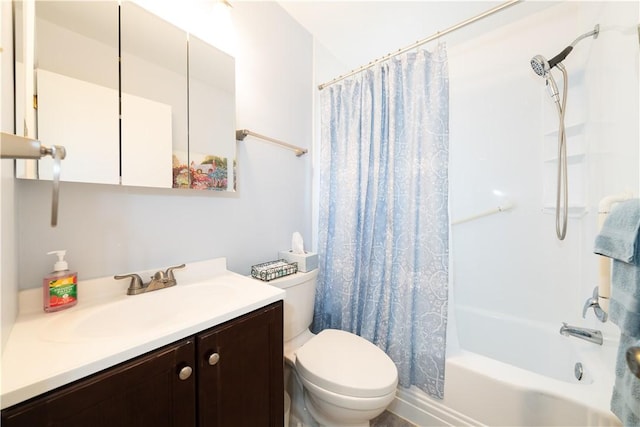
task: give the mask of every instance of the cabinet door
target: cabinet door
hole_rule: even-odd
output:
[[[283,357],[283,310],[281,301],[197,335],[197,341],[199,394],[198,400],[199,427],[260,427],[265,426],[282,427],[284,414]]]
[[[105,426],[131,427],[152,426],[156,427],[169,426],[193,427],[195,423],[195,373],[183,380],[179,378],[180,369],[186,366],[193,368],[195,345],[193,340],[185,340],[125,363],[36,398],[28,402],[2,412],[2,427],[26,426],[30,427],[48,426],[71,427],[96,427]]]
[[[67,155],[61,165],[61,181],[112,184],[119,184],[119,95],[118,2],[113,0],[100,1],[35,1],[35,48],[37,107],[36,114],[37,138],[46,146],[59,145],[66,147]],[[43,179],[52,179],[53,161],[50,157],[43,157],[38,163],[38,178]],[[19,130],[23,128],[21,121],[17,121]]]

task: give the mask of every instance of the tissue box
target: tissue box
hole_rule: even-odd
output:
[[[305,252],[305,254],[295,254],[290,251],[281,251],[278,253],[278,257],[286,260],[289,262],[297,262],[299,272],[307,272],[317,268],[318,266],[318,257],[316,253]]]

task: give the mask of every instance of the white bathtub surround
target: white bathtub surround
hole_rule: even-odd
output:
[[[133,296],[126,295],[127,282],[114,280],[112,276],[79,282],[79,301],[77,305],[61,312],[47,313],[42,312],[42,289],[31,289],[20,292],[20,311],[2,355],[1,404],[2,409],[107,368],[274,302],[283,299],[284,292],[261,282],[227,271],[225,258],[187,264],[184,270],[176,271],[177,286]],[[144,273],[143,278],[153,274],[159,268]]]
[[[639,182],[638,153],[638,47],[637,28],[639,13],[638,2],[560,2],[549,8],[509,23],[495,23],[491,29],[464,42],[450,45],[451,101],[451,197],[453,218],[487,207],[496,188],[511,196],[519,207],[506,215],[496,215],[456,226],[451,230],[456,322],[462,355],[481,355],[501,364],[485,375],[481,370],[471,375],[460,358],[462,373],[470,378],[461,384],[474,389],[485,405],[474,406],[472,395],[465,401],[446,401],[455,394],[455,363],[448,363],[444,405],[487,425],[620,425],[609,409],[613,384],[617,338],[615,325],[598,321],[591,310],[582,320],[582,308],[598,282],[598,261],[592,250],[597,228],[597,204],[603,197],[629,189],[636,194]],[[551,55],[598,23],[602,29],[598,38],[576,48],[567,62],[570,74],[566,124],[569,167],[569,225],[566,239],[560,242],[555,239],[553,210],[544,209],[555,198],[557,115],[546,89],[528,65],[535,54]],[[604,331],[605,341],[602,347],[570,337],[561,337],[558,332],[563,322]],[[491,401],[515,402],[537,405],[538,411],[532,414],[522,403],[515,412],[491,410]],[[582,362],[586,374],[580,383],[572,377],[575,362]],[[529,370],[528,375],[513,376],[503,362]],[[476,386],[470,379],[478,377],[484,382]],[[539,419],[546,413],[550,419]]]
[[[447,55],[444,43],[430,51],[421,49],[398,56],[381,65],[324,89],[322,93],[322,136],[320,145],[319,274],[313,327],[316,332],[330,327],[358,334],[382,348],[398,366],[400,384],[407,387],[414,384],[430,394],[441,398],[444,390],[444,367],[449,248],[448,187],[448,102]]]

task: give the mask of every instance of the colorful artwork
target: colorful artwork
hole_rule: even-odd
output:
[[[190,188],[190,178],[189,169],[186,164],[186,161],[180,159],[178,155],[175,152],[172,157],[173,183],[172,188]]]
[[[188,167],[185,162],[181,162],[179,158],[174,154],[173,173],[173,188],[187,188],[205,190],[213,190],[222,191],[227,190],[227,176],[228,171],[227,164],[227,159],[213,155],[205,155],[200,162],[192,160]]]

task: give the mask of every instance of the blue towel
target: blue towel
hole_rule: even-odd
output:
[[[632,346],[640,346],[640,341],[623,334],[620,340],[620,348],[626,348],[618,353],[615,371],[616,376],[611,403],[611,410],[622,422],[625,427],[640,426],[640,380],[632,374],[627,365],[625,355],[626,349]]]
[[[607,217],[598,236],[596,236],[594,253],[629,263],[633,263],[638,264],[639,241],[640,219],[640,199],[633,199],[616,204]]]
[[[611,284],[612,282],[609,312],[609,317],[612,322],[620,327],[621,333],[635,338],[640,339],[640,266],[634,264],[630,264],[614,259],[613,262]]]
[[[640,200],[636,199],[620,203],[609,214],[600,233],[596,238],[594,253],[613,258],[609,319],[620,328],[621,334],[616,365],[616,376],[611,403],[612,412],[627,426],[640,426],[640,379],[634,376],[628,368],[625,355],[628,348],[639,343],[640,335]]]

